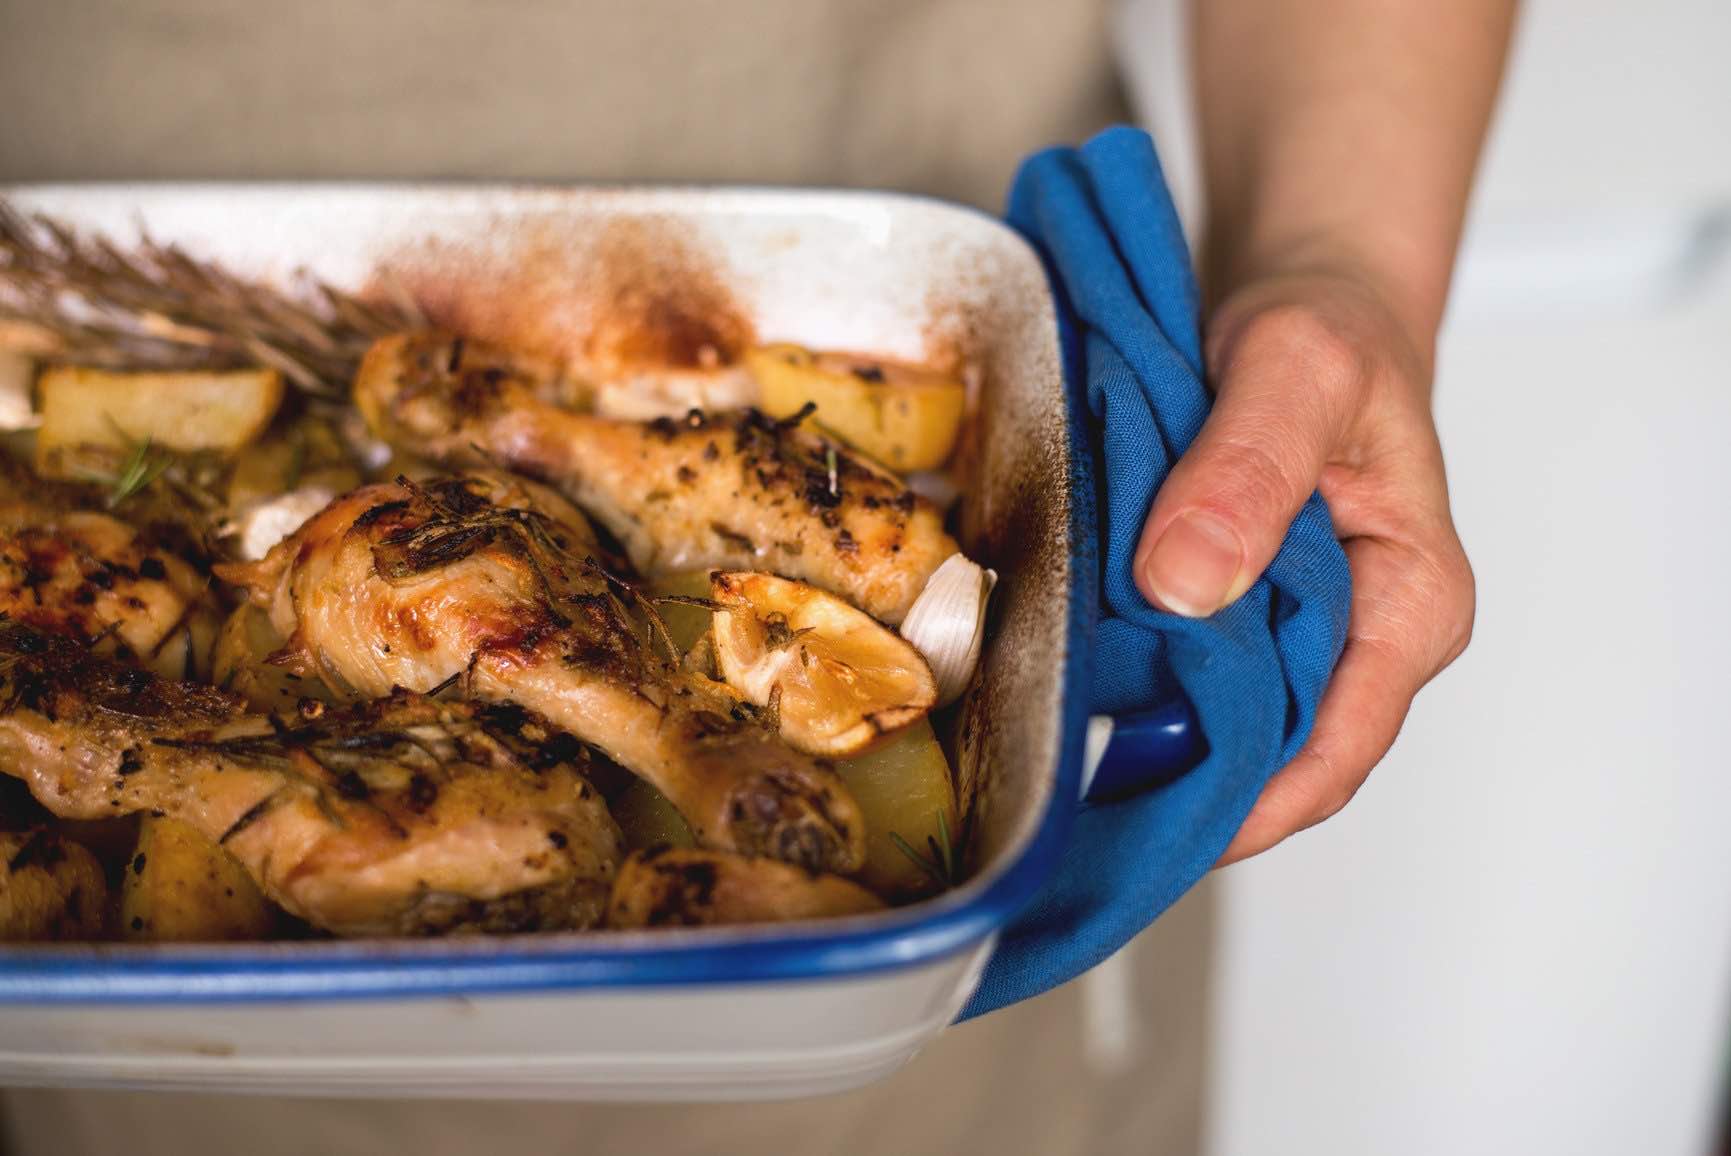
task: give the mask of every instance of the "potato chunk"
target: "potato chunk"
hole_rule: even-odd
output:
[[[0,833],[0,941],[72,941],[99,938],[108,901],[107,883],[100,863],[87,848],[46,827],[28,831]]]
[[[941,866],[944,843],[960,837],[952,777],[947,760],[928,720],[921,719],[869,752],[837,763],[836,770],[858,803],[866,822],[866,863],[856,877],[879,894],[891,898],[908,898],[936,890],[941,884],[935,873],[912,860],[897,839],[934,866]]]
[[[59,476],[65,468],[62,460],[81,447],[107,447],[117,449],[144,442],[173,451],[235,451],[256,439],[270,423],[283,397],[283,379],[274,369],[219,372],[123,372],[58,366],[41,373],[38,384],[42,420],[37,439],[37,468],[44,474]]]
[[[845,442],[895,470],[903,472],[936,469],[948,459],[956,443],[965,407],[966,389],[960,381],[919,368],[839,353],[814,353],[799,346],[782,344],[759,347],[746,353],[746,364],[758,381],[761,409],[775,417],[787,417],[809,403],[815,404],[814,420]]]
[[[142,820],[134,856],[127,867],[121,889],[121,935],[128,940],[156,942],[198,942],[267,939],[275,927],[274,910],[239,863],[205,835],[178,820],[148,816]]]

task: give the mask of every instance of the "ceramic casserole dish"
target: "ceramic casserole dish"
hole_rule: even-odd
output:
[[[931,901],[867,917],[774,927],[428,940],[312,941],[203,946],[39,945],[0,947],[0,1083],[220,1089],[327,1094],[631,1098],[781,1096],[848,1088],[893,1070],[953,1019],[973,991],[1001,928],[1052,870],[1076,796],[1086,723],[1085,631],[1092,615],[1092,507],[1077,419],[1064,392],[1055,307],[1037,256],[1015,233],[983,214],[929,200],[881,194],[761,190],[438,187],[137,185],[0,189],[18,208],[42,212],[124,243],[144,232],[246,274],[291,283],[304,272],[343,289],[413,293],[434,320],[477,336],[591,356],[600,340],[615,352],[678,366],[757,339],[968,365],[977,378],[975,410],[963,448],[972,471],[958,526],[965,552],[999,572],[981,676],[960,709],[954,754],[959,794],[974,813],[974,871],[966,884]]]

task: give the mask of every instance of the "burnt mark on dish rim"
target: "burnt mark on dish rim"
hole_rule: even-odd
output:
[[[429,236],[387,253],[361,297],[380,298],[408,291],[433,326],[600,373],[647,369],[711,369],[735,364],[742,353],[765,337],[743,302],[747,275],[733,269],[693,224],[667,212],[607,213],[602,217],[496,214],[484,232],[467,241]],[[967,264],[928,288],[923,297],[919,363],[939,372],[956,373],[978,362],[990,345],[991,322],[984,285],[994,276],[994,261]],[[570,190],[564,193],[579,210],[585,200],[607,201],[606,191]]]
[[[689,224],[661,214],[610,216],[598,227],[593,220],[499,216],[488,230],[485,243],[430,238],[390,254],[382,264],[393,281],[415,297],[433,325],[600,373],[656,368],[709,369],[733,364],[758,339],[755,327],[723,272],[723,263]],[[369,288],[376,293],[383,289],[383,275]]]

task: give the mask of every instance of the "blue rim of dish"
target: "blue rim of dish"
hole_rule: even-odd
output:
[[[977,892],[935,900],[858,929],[835,927],[711,941],[702,938],[641,948],[545,943],[524,936],[492,952],[422,951],[419,943],[386,957],[372,944],[302,943],[197,948],[96,946],[0,950],[0,1004],[125,1003],[254,1003],[279,1001],[449,997],[494,994],[845,979],[927,963],[971,949],[1006,925],[1051,875],[1069,833],[1079,786],[1091,686],[1090,631],[1098,589],[1092,449],[1073,384],[1074,333],[1060,294],[1054,291],[1070,468],[1070,598],[1058,758],[1053,792],[1037,830],[1014,862]],[[1025,238],[998,219],[979,213],[1024,242]]]

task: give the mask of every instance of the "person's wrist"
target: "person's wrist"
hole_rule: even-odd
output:
[[[1385,310],[1412,350],[1430,366],[1452,265],[1452,254],[1378,231],[1374,226],[1336,225],[1261,227],[1249,222],[1241,230],[1218,230],[1210,237],[1202,274],[1211,305],[1209,327],[1227,323],[1261,298],[1301,291],[1306,286],[1366,297]]]

